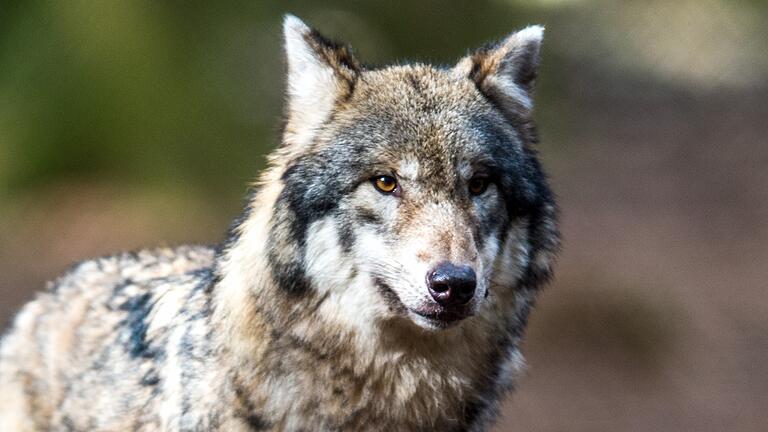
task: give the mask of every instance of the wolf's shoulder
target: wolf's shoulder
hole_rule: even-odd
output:
[[[213,277],[213,269],[215,258],[215,248],[204,246],[182,245],[183,246],[149,248],[99,257],[82,261],[73,266],[59,278],[48,284],[46,291],[37,297],[36,301],[44,304],[46,312],[51,309],[60,309],[61,305],[65,305],[83,301],[89,303],[88,309],[105,307],[104,313],[125,309],[138,299],[143,303],[153,303],[168,292],[180,295],[201,284],[210,284]]]
[[[37,294],[34,299],[25,305],[16,316],[11,324],[11,330],[25,327],[41,329],[40,321],[57,321],[65,315],[68,321],[80,321],[97,309],[106,308],[100,316],[119,308],[111,306],[131,295],[156,296],[169,289],[187,289],[193,279],[211,279],[215,257],[215,248],[206,246],[182,245],[184,246],[150,248],[107,255],[81,261],[73,265],[59,277],[48,283],[45,290]],[[81,305],[81,319],[68,319],[75,315],[74,305]]]
[[[91,394],[111,394],[125,402],[124,411],[110,409],[104,414],[105,424],[119,424],[142,410],[141,395],[158,382],[163,359],[172,358],[168,350],[170,334],[189,334],[186,341],[199,334],[206,334],[206,320],[210,313],[210,288],[214,283],[215,248],[203,246],[180,246],[137,250],[87,260],[77,263],[22,308],[0,342],[0,387],[15,390],[8,400],[40,408],[40,412],[24,414],[40,416],[41,425],[58,408],[73,413],[70,420],[86,429],[95,401]],[[0,413],[5,410],[0,397]],[[121,431],[126,427],[107,428]],[[5,424],[0,414],[0,427]],[[188,342],[193,346],[205,344]]]

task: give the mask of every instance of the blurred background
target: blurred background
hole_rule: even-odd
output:
[[[525,349],[531,367],[516,393],[506,401],[497,431],[768,431],[768,64],[768,3],[756,0],[607,1],[597,0],[389,1],[244,1],[240,2],[74,1],[60,2],[0,2],[0,321],[6,322],[18,306],[77,259],[143,246],[187,242],[216,242],[239,211],[247,184],[264,165],[264,156],[276,143],[282,104],[281,15],[293,12],[331,36],[352,43],[362,60],[374,64],[413,59],[450,64],[469,49],[530,23],[545,24],[547,31],[537,96],[542,155],[562,204],[564,244],[555,282],[546,290],[533,316]]]

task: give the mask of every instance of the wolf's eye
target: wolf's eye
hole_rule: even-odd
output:
[[[380,192],[387,194],[393,193],[397,188],[398,184],[395,178],[389,176],[383,175],[372,178],[371,180],[376,189]]]
[[[468,187],[471,194],[476,196],[481,194],[485,192],[488,186],[488,178],[484,177],[477,176],[470,179]]]

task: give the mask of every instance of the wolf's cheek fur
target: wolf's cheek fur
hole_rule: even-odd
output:
[[[356,254],[345,250],[339,237],[340,229],[337,216],[328,216],[313,223],[310,227],[306,242],[306,273],[313,286],[313,290],[324,299],[318,311],[320,315],[334,320],[345,328],[356,330],[358,335],[367,335],[372,329],[371,324],[381,317],[387,316],[389,311],[386,304],[373,289],[373,279],[361,264]],[[355,310],[354,314],[346,313]]]
[[[504,243],[494,255],[490,255],[492,264],[491,281],[491,290],[497,291],[493,293],[498,295],[498,291],[511,291],[518,286],[530,264],[530,245],[527,230],[528,222],[527,218],[522,218],[512,222],[505,235]]]
[[[391,226],[397,218],[398,202],[396,198],[376,192],[370,182],[363,182],[348,195],[341,198],[336,210],[309,225],[303,253],[304,268],[313,292],[326,298],[319,310],[322,316],[335,318],[337,322],[347,328],[355,328],[360,335],[371,331],[371,323],[403,312],[401,300],[393,296],[395,287],[400,291],[417,292],[412,288],[424,280],[407,277],[414,273],[404,268],[399,259],[403,256],[392,246],[399,241],[391,235]],[[345,313],[354,309],[355,314]]]

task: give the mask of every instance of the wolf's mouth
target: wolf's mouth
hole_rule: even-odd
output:
[[[471,308],[464,307],[459,309],[453,308],[450,309],[437,305],[419,309],[408,309],[413,313],[427,319],[427,320],[441,326],[446,326],[469,317],[471,314]]]

